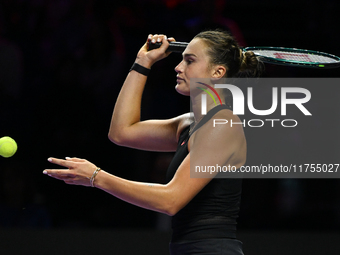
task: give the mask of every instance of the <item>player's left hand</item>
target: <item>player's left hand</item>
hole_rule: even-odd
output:
[[[90,186],[90,179],[94,172],[97,168],[97,166],[90,162],[84,159],[76,158],[66,158],[66,160],[54,158],[49,158],[48,161],[55,164],[68,168],[66,169],[45,169],[42,173],[49,175],[49,176],[63,181],[67,184],[87,186]]]

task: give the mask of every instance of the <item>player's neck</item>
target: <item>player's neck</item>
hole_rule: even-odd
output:
[[[191,98],[191,110],[193,113],[195,122],[197,122],[201,120],[209,111],[215,107],[216,107],[216,104],[212,98],[208,97],[202,100],[201,94]]]

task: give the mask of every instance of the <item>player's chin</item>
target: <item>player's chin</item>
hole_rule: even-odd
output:
[[[182,83],[177,83],[177,85],[175,87],[176,91],[180,94],[186,96],[190,96],[190,88],[189,88],[185,85]]]

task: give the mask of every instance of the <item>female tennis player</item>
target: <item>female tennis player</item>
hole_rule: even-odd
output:
[[[68,168],[44,170],[45,174],[70,184],[96,187],[105,191],[122,200],[141,207],[173,216],[172,223],[173,232],[170,248],[170,254],[242,254],[242,243],[236,239],[236,219],[238,215],[241,195],[241,179],[215,178],[215,174],[205,174],[197,178],[190,178],[190,166],[230,165],[239,168],[246,162],[246,142],[242,125],[219,125],[213,128],[213,119],[225,119],[240,123],[240,120],[232,111],[225,100],[221,98],[223,104],[216,107],[212,100],[207,100],[207,114],[202,116],[200,105],[200,93],[190,93],[190,78],[206,78],[217,80],[226,77],[233,77],[246,70],[256,70],[258,62],[254,54],[250,52],[242,53],[235,39],[223,31],[205,31],[197,35],[188,45],[183,54],[183,60],[176,66],[177,80],[176,90],[181,94],[190,97],[194,112],[169,119],[140,121],[141,101],[148,74],[153,64],[169,55],[166,50],[174,38],[168,38],[164,35],[149,35],[147,41],[138,52],[136,60],[123,85],[115,105],[109,132],[109,139],[119,145],[150,151],[177,151],[167,171],[167,184],[163,185],[129,181],[108,173],[85,159],[73,158],[60,159],[48,158],[50,162]],[[162,42],[161,48],[148,51],[148,42],[153,43]]]

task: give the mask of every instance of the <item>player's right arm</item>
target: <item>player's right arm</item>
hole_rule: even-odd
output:
[[[132,70],[128,75],[122,87],[115,105],[112,117],[108,136],[111,141],[119,145],[129,147],[146,150],[159,151],[172,151],[176,150],[178,133],[188,118],[188,115],[183,115],[172,119],[162,120],[154,120],[140,121],[141,104],[142,96],[147,77],[144,75]],[[168,56],[170,54],[165,52],[169,44],[165,36],[161,35],[149,35],[147,42],[153,40],[157,41],[157,39],[162,40],[162,45],[159,49],[155,49],[151,51],[147,51],[147,43],[143,45],[138,54],[135,62],[146,68],[150,68],[156,62]],[[174,41],[174,39],[169,39],[169,41]]]

